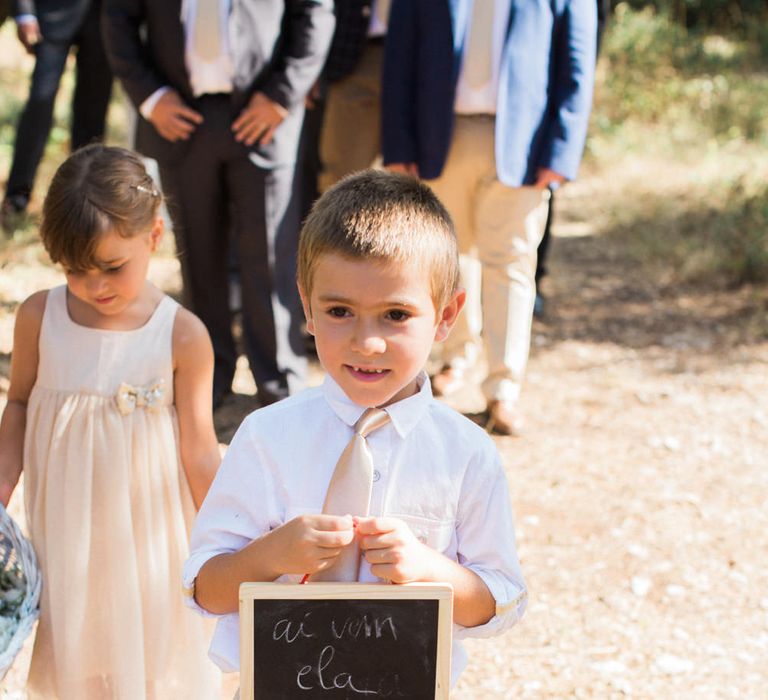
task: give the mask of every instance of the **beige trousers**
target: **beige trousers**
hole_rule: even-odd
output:
[[[320,157],[323,167],[319,180],[319,188],[322,193],[345,176],[356,171],[371,167],[380,152],[380,116],[381,76],[383,57],[383,44],[368,43],[363,50],[360,60],[353,73],[329,86],[320,138]]]
[[[452,142],[446,165],[440,177],[428,182],[448,209],[455,223],[462,259],[462,281],[468,292],[468,305],[444,345],[444,363],[454,367],[469,367],[476,361],[480,333],[487,360],[488,372],[482,387],[486,400],[518,401],[528,357],[535,291],[535,273],[537,249],[543,235],[550,190],[530,187],[509,187],[497,180],[494,150],[494,117],[485,115],[469,116],[457,115]]]

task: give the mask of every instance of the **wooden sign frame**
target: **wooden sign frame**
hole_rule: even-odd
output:
[[[373,601],[400,600],[437,600],[438,609],[436,666],[434,700],[448,700],[450,688],[453,588],[449,583],[415,583],[399,585],[383,584],[317,582],[304,585],[284,583],[242,583],[239,590],[240,640],[240,700],[262,700],[254,686],[254,600],[369,600]]]

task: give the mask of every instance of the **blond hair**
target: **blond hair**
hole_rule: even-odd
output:
[[[126,238],[148,231],[153,225],[162,197],[137,154],[126,149],[93,144],[76,151],[59,167],[53,178],[44,202],[40,232],[43,243],[53,262],[61,262],[74,271],[82,271],[96,266],[95,251],[98,239],[104,232],[113,231]]]
[[[429,267],[432,299],[438,311],[446,304],[457,288],[459,279],[458,250],[453,223],[446,209],[430,188],[413,177],[380,171],[366,170],[346,177],[323,194],[315,203],[303,226],[299,243],[297,276],[300,287],[307,296],[311,295],[314,271],[321,255],[333,253],[352,259],[415,264]]]

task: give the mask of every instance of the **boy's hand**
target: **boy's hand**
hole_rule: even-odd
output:
[[[357,519],[357,532],[360,539],[360,546],[365,555],[365,559],[371,566],[372,573],[379,578],[399,584],[417,581],[432,580],[431,571],[436,557],[443,557],[439,553],[419,541],[405,522],[397,518],[379,518],[372,517]]]
[[[274,568],[280,574],[313,574],[328,568],[339,554],[342,548],[351,543],[354,537],[353,520],[351,516],[338,516],[322,514],[298,516],[275,530],[269,535],[274,553],[273,562]]]

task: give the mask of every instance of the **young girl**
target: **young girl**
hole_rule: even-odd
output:
[[[123,149],[91,145],[73,154],[57,171],[44,204],[41,237],[52,260],[63,265],[67,285],[34,294],[21,305],[16,321],[8,402],[0,424],[0,500],[6,505],[24,467],[26,508],[31,535],[44,575],[41,613],[28,682],[29,697],[64,700],[217,698],[217,674],[206,656],[207,641],[199,619],[183,605],[180,570],[187,552],[189,527],[221,461],[211,415],[213,352],[203,323],[146,280],[149,258],[161,239],[164,224],[157,214],[161,196],[137,156]]]

